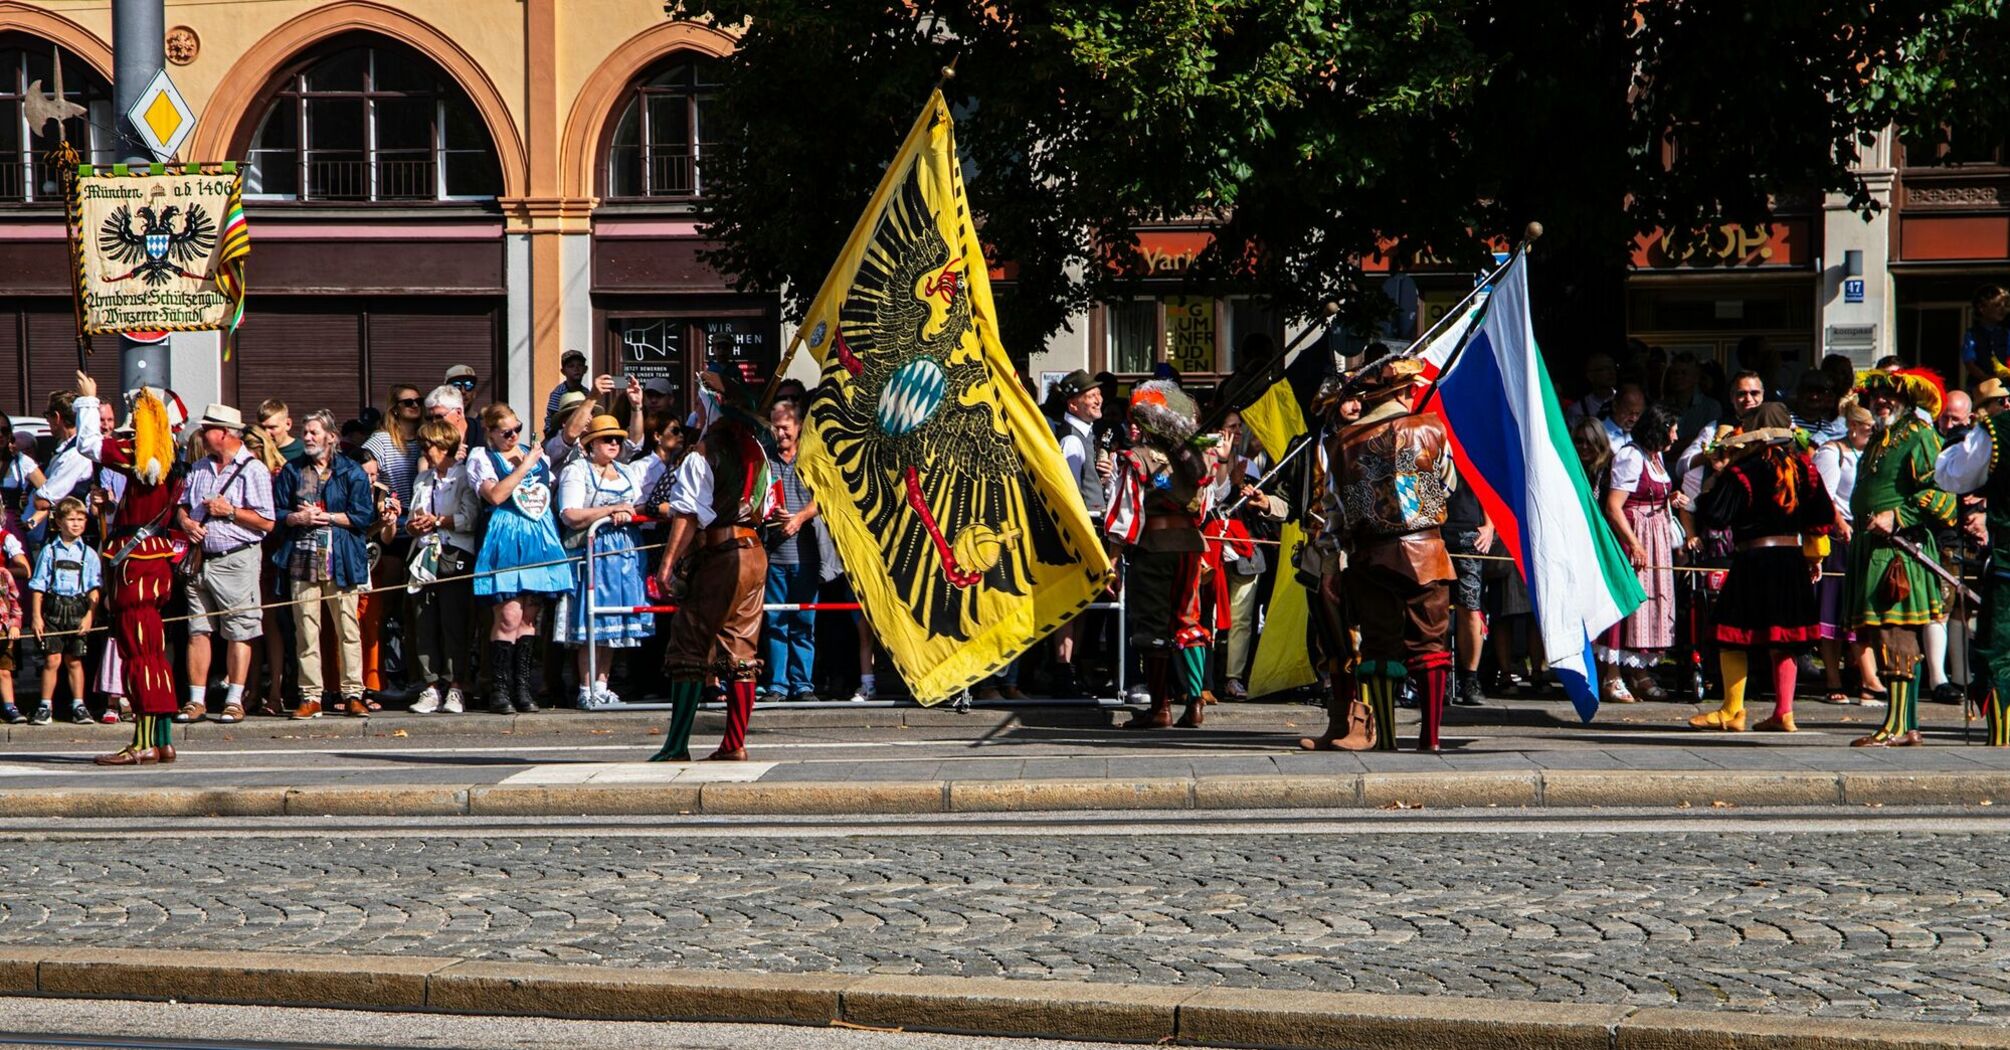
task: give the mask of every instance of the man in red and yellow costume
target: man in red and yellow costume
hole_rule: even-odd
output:
[[[135,765],[175,761],[171,719],[178,708],[161,612],[172,593],[175,547],[168,530],[183,486],[168,406],[151,391],[143,390],[133,400],[131,437],[101,434],[96,381],[81,371],[76,376],[77,445],[86,457],[127,477],[127,488],[108,525],[106,550],[109,605],[114,621],[114,638],[126,695],[136,711],[134,739],[125,749],[95,759],[100,765]]]

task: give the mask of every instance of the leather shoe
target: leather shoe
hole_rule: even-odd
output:
[[[159,763],[160,759],[157,749],[152,747],[137,749],[129,747],[118,752],[99,756],[94,759],[95,764],[105,766],[129,766]]]
[[[155,748],[159,764],[169,764],[175,762],[177,758],[176,749],[171,745],[160,745]]]
[[[322,713],[320,701],[313,699],[303,699],[296,707],[290,715],[291,720],[306,720],[320,717]]]
[[[728,751],[721,749],[706,757],[706,761],[747,761],[747,752],[743,749]]]
[[[359,696],[345,698],[342,702],[342,710],[347,717],[368,719],[371,715],[371,710],[364,698]]]

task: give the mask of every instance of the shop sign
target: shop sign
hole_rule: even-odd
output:
[[[1216,300],[1211,297],[1167,297],[1165,302],[1168,342],[1168,361],[1181,373],[1215,371],[1217,322]]]
[[[1867,350],[1875,347],[1877,325],[1873,324],[1830,325],[1826,327],[1825,345],[1832,350],[1862,349]]]
[[[1715,270],[1773,268],[1805,265],[1808,261],[1808,225],[1804,220],[1753,226],[1729,223],[1705,227],[1683,243],[1667,230],[1637,236],[1632,256],[1633,266],[1640,269],[1700,269]]]

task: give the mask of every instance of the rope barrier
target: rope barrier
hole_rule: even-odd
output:
[[[584,549],[563,558],[436,578],[420,588],[436,586],[555,565],[576,565],[584,561],[588,553]],[[164,617],[162,623],[182,623],[255,611],[261,613],[327,600],[323,597],[276,600],[255,605],[225,608],[202,615],[186,614]],[[763,612],[820,611],[859,611],[860,605],[853,603],[776,603],[763,605]],[[677,605],[651,605],[613,609],[595,606],[595,615],[674,614]],[[1705,574],[1729,571],[1727,567],[1653,565],[1638,569]],[[112,627],[108,624],[94,624],[87,630],[43,631],[42,640],[111,631]],[[343,595],[363,596],[396,591],[409,591],[409,584],[392,584],[359,588]],[[1516,559],[1506,555],[1453,553],[1450,557],[1483,561],[1512,562]],[[641,552],[665,549],[667,543],[639,544],[627,550]],[[1088,609],[1122,609],[1120,602],[1093,603]],[[1987,580],[1983,575],[1958,575],[1965,583],[1978,584]],[[1281,547],[1283,541],[1250,538],[1249,543]],[[20,597],[25,619],[29,595],[23,588]],[[1846,572],[1824,572],[1821,578],[1845,578]],[[36,637],[24,622],[21,638]],[[654,520],[640,516],[632,524],[646,524]],[[1227,542],[1225,537],[1206,537],[1211,542]],[[537,600],[556,599],[559,595],[541,595]]]

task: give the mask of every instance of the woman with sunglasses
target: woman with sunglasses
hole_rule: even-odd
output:
[[[510,406],[498,401],[482,411],[488,447],[466,460],[466,475],[485,505],[492,509],[476,562],[475,596],[495,604],[490,640],[490,661],[495,674],[490,710],[495,713],[536,711],[535,693],[539,683],[536,641],[538,615],[546,598],[572,590],[572,572],[559,538],[552,507],[551,475],[541,449],[527,440],[521,420]]]
[[[18,447],[13,422],[4,415],[0,415],[0,504],[4,504],[4,528],[17,536],[25,534],[21,518],[28,497],[45,482],[44,474],[32,456]]]

